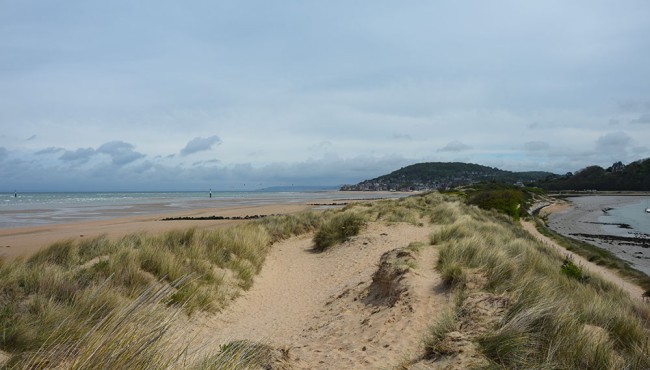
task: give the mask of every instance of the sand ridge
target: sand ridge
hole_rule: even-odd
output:
[[[363,233],[325,253],[316,254],[311,251],[311,236],[297,237],[275,244],[252,288],[229,306],[226,310],[192,329],[190,335],[202,343],[213,343],[201,349],[213,352],[222,344],[241,339],[259,341],[287,350],[289,361],[295,369],[335,369],[378,368],[397,365],[415,355],[430,321],[447,303],[448,298],[441,287],[441,281],[434,269],[437,251],[434,247],[425,247],[415,255],[415,268],[403,278],[409,288],[395,304],[383,304],[369,297],[369,290],[382,255],[390,251],[408,246],[410,242],[426,242],[432,228],[401,224],[387,226],[371,223]]]

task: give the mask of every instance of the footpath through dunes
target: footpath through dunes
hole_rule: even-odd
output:
[[[248,340],[264,343],[283,350],[291,368],[308,369],[343,369],[392,367],[409,358],[420,348],[425,331],[436,311],[446,306],[448,300],[441,287],[441,281],[434,269],[438,251],[433,247],[407,248],[412,241],[427,244],[431,228],[401,223],[388,226],[370,222],[367,229],[343,244],[323,253],[313,253],[311,236],[296,237],[274,245],[252,288],[233,303],[223,312],[194,327],[192,335],[196,342],[212,343],[200,350],[210,353],[227,343],[239,340]]]
[[[582,267],[591,273],[599,274],[604,279],[614,284],[630,294],[632,298],[641,300],[643,295],[644,291],[641,287],[631,282],[624,279],[611,270],[593,263],[579,255],[572,252],[562,247],[549,238],[540,233],[532,222],[524,221],[522,219],[521,224],[524,229],[537,239],[546,245],[556,250],[560,253],[571,258],[575,264]]]

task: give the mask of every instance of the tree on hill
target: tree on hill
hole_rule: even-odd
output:
[[[588,190],[611,191],[650,191],[650,158],[642,160],[636,161],[626,165],[621,162],[614,163],[611,167],[604,169],[599,166],[589,166],[572,174],[572,172],[562,176],[550,176],[542,180],[538,181],[535,185],[547,190]]]
[[[484,181],[496,181],[511,184],[519,182],[526,183],[546,177],[552,174],[545,172],[512,172],[476,164],[455,162],[431,162],[429,163],[419,163],[402,168],[389,174],[372,179],[363,181],[355,185],[343,185],[340,190],[414,190],[439,189],[472,184]]]

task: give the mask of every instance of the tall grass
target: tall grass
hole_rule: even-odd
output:
[[[351,211],[345,211],[347,212],[339,213],[324,221],[319,228],[313,238],[314,246],[314,250],[321,252],[326,250],[338,243],[342,243],[351,237],[359,234],[361,228],[365,226],[366,222],[364,215]]]
[[[485,328],[485,332],[472,338],[479,346],[484,356],[495,365],[507,368],[650,368],[650,355],[647,342],[650,335],[650,311],[639,302],[633,300],[618,288],[594,276],[585,277],[582,270],[578,279],[575,271],[568,272],[563,257],[534,240],[510,221],[463,205],[464,216],[456,218],[456,222],[442,227],[431,235],[431,242],[440,246],[437,268],[450,287],[463,287],[470,271],[479,271],[486,280],[475,290],[498,294],[506,294],[510,303],[498,323]],[[448,314],[432,331],[428,345],[432,352],[440,352],[440,328],[451,326]]]
[[[87,334],[122,308],[134,304],[141,308],[142,294],[154,288],[170,288],[162,301],[172,313],[181,310],[185,315],[198,311],[214,311],[222,308],[243,289],[250,288],[254,277],[260,270],[272,242],[315,229],[324,219],[315,213],[308,212],[300,215],[271,217],[242,224],[226,229],[204,230],[177,230],[158,235],[132,234],[117,240],[102,237],[78,241],[66,240],[55,243],[26,260],[6,261],[0,260],[0,348],[14,354],[15,359],[22,359],[24,354],[56,342],[57,351],[72,351],[82,337],[89,338]],[[49,366],[62,357],[58,355],[43,361]],[[115,345],[119,347],[128,343],[118,343],[116,338]],[[160,308],[160,315],[164,316],[165,308]]]
[[[69,369],[160,369],[183,368],[206,369],[255,369],[268,367],[282,359],[274,349],[266,345],[252,342],[239,342],[226,345],[214,354],[203,356],[187,351],[192,341],[171,330],[177,323],[182,312],[179,308],[171,310],[164,305],[176,288],[190,277],[183,277],[177,281],[148,288],[135,299],[126,304],[118,306],[101,315],[101,319],[81,332],[70,332],[67,325],[60,325],[40,348],[34,351],[24,352],[13,358],[7,367],[18,369],[31,369],[59,367]],[[102,295],[106,287],[99,287],[93,292],[93,296]]]
[[[560,245],[568,250],[578,254],[590,261],[594,263],[614,270],[621,275],[632,280],[644,289],[650,292],[650,277],[642,272],[635,269],[626,261],[622,260],[611,252],[582,241],[564,236],[550,229],[540,220],[536,220],[536,228],[544,235],[551,238]]]

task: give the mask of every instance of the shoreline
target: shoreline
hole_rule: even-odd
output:
[[[540,210],[540,215],[547,215],[547,224],[549,228],[562,235],[588,243],[611,252],[623,260],[630,263],[632,267],[650,276],[650,239],[640,233],[641,237],[629,234],[629,225],[625,224],[603,222],[599,219],[606,214],[605,211],[626,206],[640,202],[648,198],[648,193],[643,194],[628,194],[586,195],[563,198],[563,202],[555,203]]]
[[[331,207],[336,207],[335,203],[375,200],[408,196],[415,193],[372,193],[377,196],[370,199],[366,196],[362,198],[351,197],[345,192],[337,192],[325,196],[291,201],[279,200],[273,203],[251,204],[245,200],[238,205],[218,206],[188,209],[181,208],[173,210],[162,208],[147,208],[150,204],[137,205],[131,215],[93,219],[64,223],[54,223],[32,226],[0,228],[0,258],[11,259],[26,258],[58,241],[71,239],[76,240],[94,238],[104,235],[114,240],[129,234],[142,232],[153,234],[188,228],[204,229],[211,228],[223,228],[247,221],[246,217],[257,215],[268,215],[291,214],[313,209],[325,209]],[[180,218],[172,221],[163,221],[164,218]],[[202,219],[217,216],[225,219]],[[138,214],[145,211],[147,214]]]

